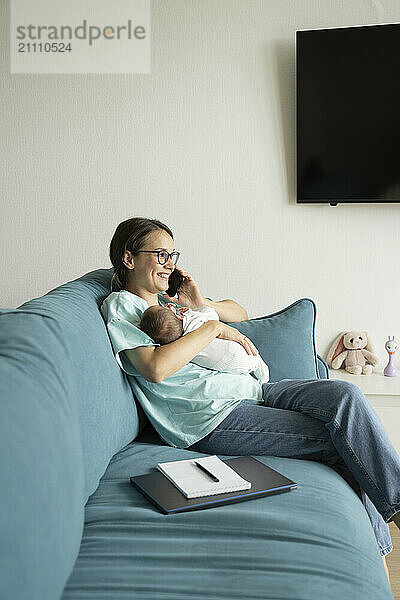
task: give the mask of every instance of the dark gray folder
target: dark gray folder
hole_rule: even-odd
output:
[[[170,514],[185,511],[204,509],[231,503],[248,500],[264,496],[286,492],[296,488],[296,483],[251,456],[245,456],[229,459],[223,461],[245,479],[252,482],[251,489],[240,491],[188,499],[174,485],[168,478],[158,471],[148,474],[130,477],[131,483],[152,503],[164,514]]]

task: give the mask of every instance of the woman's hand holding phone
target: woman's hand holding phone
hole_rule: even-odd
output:
[[[183,276],[183,280],[178,289],[177,294],[177,299],[174,300],[174,298],[164,293],[164,298],[172,302],[176,301],[182,306],[193,308],[206,305],[204,296],[201,293],[196,283],[190,273],[184,271],[181,267],[175,266],[175,270]]]
[[[219,322],[221,327],[220,332],[216,337],[222,339],[224,339],[237,342],[243,346],[248,354],[256,355],[260,353],[251,341],[238,330],[224,323]]]

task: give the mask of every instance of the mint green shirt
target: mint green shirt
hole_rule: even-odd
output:
[[[119,365],[128,376],[133,391],[149,420],[164,441],[173,447],[187,448],[210,433],[242,400],[262,405],[262,386],[251,374],[236,374],[224,373],[202,367],[190,362],[160,383],[150,382],[140,375],[123,351],[141,346],[160,346],[138,327],[142,314],[148,307],[148,302],[125,289],[119,292],[112,292],[104,301],[101,307],[101,311],[106,323],[116,359]],[[167,302],[160,292],[158,298],[160,306]]]

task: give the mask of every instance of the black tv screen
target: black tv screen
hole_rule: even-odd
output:
[[[296,105],[297,203],[344,203],[373,202],[377,203],[400,202],[400,24],[375,25],[296,31]]]

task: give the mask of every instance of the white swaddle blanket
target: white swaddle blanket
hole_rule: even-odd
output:
[[[253,373],[261,384],[269,382],[269,371],[268,367],[259,354],[256,355],[248,354],[243,346],[237,342],[216,338],[190,361],[201,366],[219,371],[237,374],[246,374]],[[188,309],[183,314],[183,325],[184,335],[196,329],[209,320],[215,320],[219,321],[219,317],[216,311],[212,308],[207,306],[196,309]]]

